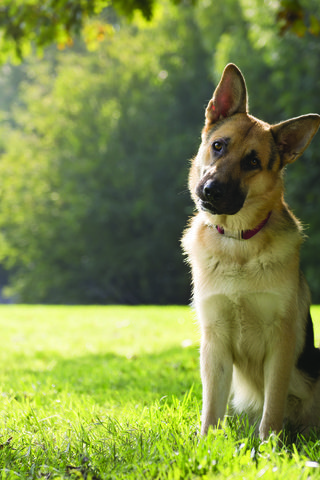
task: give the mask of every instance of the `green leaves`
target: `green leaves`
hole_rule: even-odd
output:
[[[108,9],[111,5],[119,14],[132,19],[136,11],[140,12],[145,19],[151,20],[156,0],[43,0],[3,0],[0,7],[0,62],[5,62],[8,58],[14,61],[18,61],[30,54],[33,46],[42,54],[44,47],[55,43],[59,49],[63,49],[74,44],[75,40],[82,34],[90,49],[95,48],[95,44],[113,31],[108,22],[97,20],[88,23],[89,19],[96,18],[103,11],[107,16]],[[183,0],[173,0],[177,4]]]
[[[151,28],[142,28],[137,35],[136,27],[122,27],[118,34],[104,42],[92,53],[77,54],[73,51],[52,54],[42,61],[33,60],[26,68],[27,79],[21,86],[19,101],[23,106],[14,109],[12,121],[16,126],[14,141],[7,143],[0,167],[3,181],[1,200],[0,225],[8,247],[2,259],[12,272],[11,281],[16,293],[24,302],[83,303],[153,303],[188,302],[189,286],[178,241],[187,219],[186,206],[190,205],[186,187],[188,159],[195,150],[202,121],[202,91],[194,92],[194,85],[201,83],[209,91],[209,82],[203,82],[206,55],[197,39],[198,32],[189,11],[182,11],[176,18],[176,8],[171,6],[168,15]],[[179,29],[179,38],[172,35]]]
[[[282,36],[285,32],[290,31],[298,37],[302,38],[308,33],[317,36],[320,34],[320,16],[312,13],[313,1],[307,8],[305,3],[298,0],[280,0],[280,7],[277,14],[277,19]]]
[[[10,285],[18,298],[26,302],[107,303],[111,302],[146,303],[187,302],[189,298],[189,281],[179,247],[179,239],[192,209],[187,190],[188,159],[196,152],[204,115],[204,107],[214,88],[211,78],[219,77],[225,64],[231,61],[237,63],[245,74],[250,96],[251,113],[272,123],[320,109],[317,84],[319,76],[319,46],[316,37],[308,35],[300,39],[288,33],[280,41],[273,20],[275,7],[259,0],[227,0],[227,2],[201,2],[196,8],[176,7],[169,1],[157,6],[152,22],[134,19],[130,25],[117,19],[114,28],[93,19],[84,26],[92,46],[90,52],[83,42],[77,41],[72,48],[58,51],[54,48],[47,50],[42,60],[31,58],[19,67],[4,66],[2,70],[0,96],[1,139],[0,186],[0,260],[11,272]],[[318,251],[317,163],[312,160],[318,148],[316,137],[304,158],[289,171],[288,198],[300,218],[315,227],[302,260],[312,285],[320,287],[316,268]],[[104,24],[100,40],[95,37],[95,28]],[[103,4],[96,2],[90,6],[99,10]],[[320,7],[312,9],[316,19]],[[12,9],[25,4],[17,2]],[[85,8],[85,3],[79,2],[79,8]]]

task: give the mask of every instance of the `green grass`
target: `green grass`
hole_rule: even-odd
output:
[[[198,351],[199,333],[192,311],[185,307],[60,307],[0,306],[1,335],[0,362],[0,472],[3,479],[147,479],[179,479],[262,478],[299,479],[320,478],[320,439],[288,441],[283,445],[273,438],[263,444],[255,437],[244,419],[235,418],[224,425],[224,429],[210,432],[206,438],[201,438],[198,433],[201,402]],[[320,339],[320,307],[313,307],[313,316],[316,321],[316,338]]]

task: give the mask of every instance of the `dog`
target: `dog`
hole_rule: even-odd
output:
[[[192,272],[193,288],[193,302],[201,328],[200,365],[203,393],[201,433],[206,434],[210,426],[218,427],[222,422],[229,404],[228,414],[247,414],[250,421],[256,425],[261,439],[267,439],[271,433],[280,434],[287,424],[306,435],[312,427],[320,427],[320,350],[315,348],[313,326],[310,314],[310,295],[308,285],[300,269],[299,250],[304,237],[301,225],[284,201],[283,173],[286,166],[296,160],[308,146],[320,126],[320,115],[307,114],[272,126],[248,114],[248,100],[246,84],[241,71],[233,64],[228,64],[206,109],[199,150],[192,162],[189,177],[189,188],[197,210],[183,236],[182,245]]]

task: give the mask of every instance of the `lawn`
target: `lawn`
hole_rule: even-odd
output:
[[[1,407],[0,422],[0,472],[3,479],[147,479],[177,479],[262,478],[299,479],[320,478],[320,441],[315,437],[307,441],[301,439],[281,445],[273,438],[263,444],[254,436],[244,420],[237,418],[225,425],[223,430],[213,431],[205,438],[200,438],[198,434],[201,399],[198,353],[199,333],[192,311],[186,307],[57,307],[35,306],[0,306],[1,333],[0,368]],[[320,307],[313,307],[313,316],[316,321],[316,338],[320,339]]]

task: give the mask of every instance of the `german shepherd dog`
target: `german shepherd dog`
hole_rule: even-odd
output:
[[[192,163],[189,179],[189,187],[198,211],[183,236],[182,244],[192,269],[194,304],[201,327],[200,365],[203,389],[202,434],[206,434],[210,426],[218,427],[225,415],[228,400],[231,413],[246,413],[253,423],[258,422],[260,439],[266,439],[270,433],[280,433],[287,424],[306,435],[311,427],[320,427],[320,350],[314,347],[313,326],[309,311],[310,303],[309,289],[299,266],[299,251],[303,238],[302,227],[284,201],[283,172],[286,165],[295,161],[309,145],[320,124],[320,116],[315,114],[304,115],[275,125],[270,125],[250,115],[248,109],[246,84],[241,72],[234,64],[228,64],[207,107],[200,148]]]

